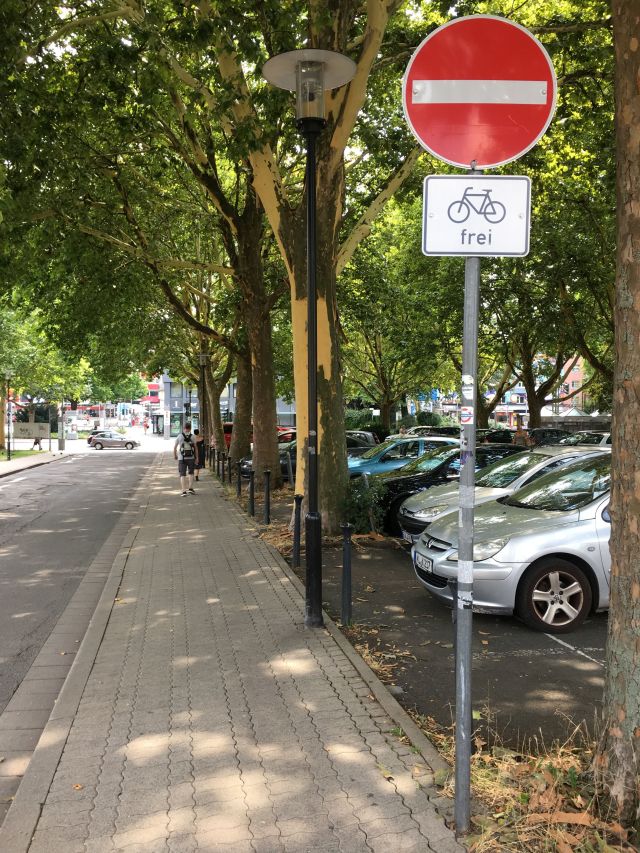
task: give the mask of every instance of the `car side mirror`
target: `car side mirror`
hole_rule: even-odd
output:
[[[609,512],[609,508],[610,507],[606,506],[602,513],[602,519],[606,522],[610,524],[611,522],[611,517]]]

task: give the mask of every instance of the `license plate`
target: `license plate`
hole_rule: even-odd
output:
[[[417,567],[425,571],[429,572],[433,572],[433,562],[432,560],[421,555],[417,553],[415,555],[415,563]]]
[[[409,543],[413,544],[413,538],[409,532],[403,530],[402,533],[402,538]]]

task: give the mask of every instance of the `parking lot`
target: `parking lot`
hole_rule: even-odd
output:
[[[484,733],[513,748],[533,738],[547,742],[563,738],[582,720],[592,733],[602,698],[607,614],[591,616],[581,628],[559,638],[532,631],[515,618],[475,615],[473,626],[473,714]],[[376,545],[359,545],[353,552],[353,620],[356,626],[352,640],[381,667],[383,675],[402,704],[447,726],[451,724],[455,697],[455,665],[451,611],[430,596],[416,580],[407,549],[390,542]],[[342,554],[341,549],[324,549],[324,603],[333,617],[339,619]]]

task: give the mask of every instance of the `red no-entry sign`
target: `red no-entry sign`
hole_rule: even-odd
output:
[[[516,159],[533,147],[547,129],[554,111],[556,98],[556,78],[551,61],[545,49],[529,31],[517,24],[496,16],[480,15],[455,19],[432,32],[419,46],[410,60],[403,81],[403,106],[410,128],[422,146],[439,159],[459,167],[493,168]]]

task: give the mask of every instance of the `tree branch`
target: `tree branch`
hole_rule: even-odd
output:
[[[339,275],[353,255],[358,245],[370,234],[371,225],[386,203],[400,187],[411,173],[420,156],[424,152],[417,145],[393,174],[389,178],[380,192],[367,208],[340,248],[338,254],[336,264],[336,275]]]

